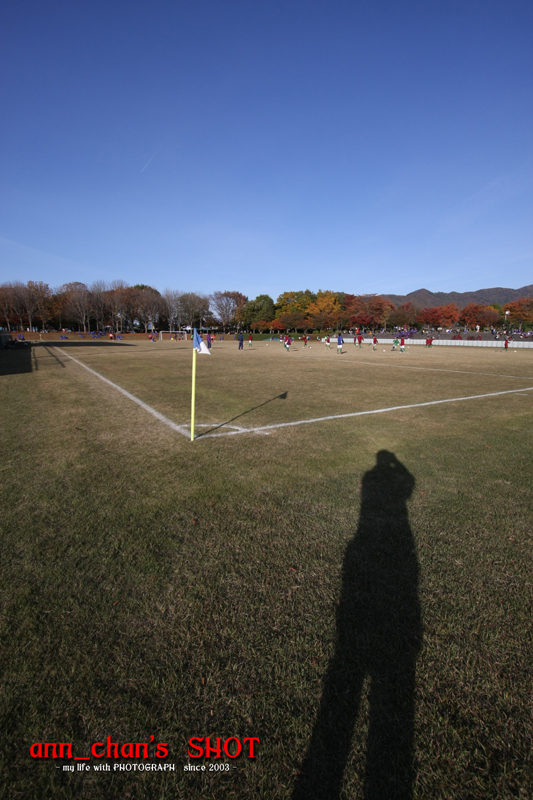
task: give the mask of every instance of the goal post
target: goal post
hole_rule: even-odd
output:
[[[190,335],[192,339],[192,335],[189,331],[183,330],[176,331],[159,331],[159,341],[167,340],[166,341],[172,340],[177,341],[186,341]]]

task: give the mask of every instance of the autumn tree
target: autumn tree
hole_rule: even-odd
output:
[[[462,324],[469,326],[475,326],[478,322],[480,312],[483,307],[479,304],[475,303],[470,303],[461,310],[459,319]]]
[[[38,284],[30,280],[22,290],[22,297],[29,329],[33,331],[34,317],[37,316],[39,310],[40,302],[39,294],[40,292]]]
[[[13,299],[13,286],[9,283],[0,284],[0,319],[2,319],[8,330],[11,331],[11,326],[14,322]]]
[[[216,291],[209,297],[210,307],[222,326],[224,330],[230,327],[235,320],[238,308],[238,302],[234,292],[224,291]]]
[[[83,328],[84,332],[88,330],[91,302],[91,295],[86,285],[80,282],[71,282],[62,286],[60,291],[65,295],[65,307],[66,316],[77,322],[79,329]]]
[[[341,305],[337,293],[330,291],[325,291],[319,290],[315,300],[307,306],[306,313],[311,327],[320,330],[324,330],[331,327],[335,327],[339,323],[339,319],[341,314]]]
[[[386,325],[389,314],[394,310],[395,306],[391,301],[378,295],[361,295],[357,296],[351,296],[346,302],[346,308],[349,313],[350,324],[353,326],[359,326],[372,328],[383,327]]]
[[[293,329],[297,331],[298,329],[306,331],[310,327],[308,319],[303,313],[296,311],[294,312],[288,312],[280,314],[278,318],[285,330],[289,331]]]
[[[533,298],[521,298],[504,305],[503,309],[504,313],[509,312],[508,317],[510,322],[515,325],[518,325],[521,330],[524,324],[528,327],[533,326]]]
[[[98,280],[93,282],[89,288],[90,294],[90,316],[96,321],[96,330],[103,330],[105,323],[107,307],[106,303],[108,286],[104,280]]]
[[[271,329],[273,321],[261,320],[257,320],[251,323],[250,322],[250,327],[254,333],[257,331],[263,332]]]
[[[149,325],[154,331],[163,309],[163,305],[161,296],[159,292],[151,286],[143,285],[136,285],[133,287],[136,291],[136,316],[143,326],[147,334]]]
[[[445,304],[447,305],[440,306],[441,324],[443,326],[448,327],[452,326],[458,322],[460,315],[460,311],[458,307],[455,303]]]
[[[275,319],[269,323],[269,329],[275,331],[281,332],[281,331],[285,330],[285,327],[281,320],[276,318],[277,319]]]
[[[124,323],[126,319],[126,307],[127,291],[128,287],[127,283],[119,279],[111,282],[105,294],[105,303],[113,330],[118,333],[124,329]]]
[[[393,327],[405,328],[414,325],[417,312],[417,310],[413,303],[409,301],[409,302],[400,305],[389,313],[388,324]]]
[[[181,329],[180,320],[180,314],[181,310],[180,301],[181,294],[179,291],[167,288],[164,291],[162,295],[162,299],[170,330],[172,330],[177,323],[178,329]]]
[[[213,321],[217,320],[222,326],[224,330],[234,325],[238,326],[244,322],[244,311],[248,302],[248,298],[243,294],[237,291],[227,291],[221,292],[217,291],[212,294],[209,299],[210,303],[210,309],[214,316]]]
[[[415,320],[416,324],[421,327],[427,326],[430,327],[439,327],[441,323],[440,311],[440,307],[426,307],[418,311]]]
[[[229,293],[234,299],[236,303],[235,321],[239,325],[243,325],[243,314],[245,306],[248,301],[248,297],[241,293],[236,291],[232,291],[234,292]]]
[[[307,312],[307,307],[316,300],[316,295],[308,289],[304,291],[295,291],[285,292],[278,297],[276,303],[276,311],[278,314],[287,313],[299,313],[304,316]]]
[[[40,319],[42,328],[44,328],[51,315],[51,309],[52,291],[49,286],[49,285],[41,281],[37,282],[29,281],[26,288],[31,292],[34,303],[34,315]]]
[[[457,323],[460,317],[460,312],[458,306],[454,303],[422,309],[416,316],[416,321],[418,324],[425,325],[432,327],[449,327]]]
[[[342,330],[350,326],[351,313],[348,306],[350,299],[355,296],[347,293],[339,292],[336,294],[339,305],[339,312],[336,325],[339,330]]]
[[[474,303],[470,303],[461,310],[459,320],[461,323],[471,327],[478,325],[485,327],[486,326],[494,325],[500,320],[500,314],[495,308]]]
[[[486,306],[481,309],[478,319],[479,326],[487,327],[491,327],[497,325],[501,320],[501,315],[496,309],[491,306]]]
[[[368,308],[373,317],[375,326],[385,327],[387,323],[389,315],[395,308],[395,304],[391,301],[378,295],[369,295]]]
[[[26,287],[21,281],[14,281],[11,285],[11,305],[14,317],[18,318],[19,324],[19,328],[22,330],[24,326],[24,319],[27,315],[26,301],[27,295]]]
[[[210,305],[210,298],[205,295],[192,292],[189,292],[180,294],[179,301],[179,308],[178,312],[181,320],[185,322],[191,327],[201,327],[203,319],[208,316]]]
[[[52,290],[52,295],[50,299],[50,317],[52,324],[60,329],[62,329],[67,307],[67,299],[65,293],[59,288]]]

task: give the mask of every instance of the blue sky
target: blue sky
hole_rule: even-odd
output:
[[[422,287],[435,291],[465,291],[494,286],[520,287],[533,282],[533,5],[519,0],[409,0],[386,2],[367,0],[211,0],[104,0],[5,0],[1,17],[0,280],[43,280],[55,288],[68,281],[123,280],[189,291],[239,290],[251,297],[302,288],[403,294]]]

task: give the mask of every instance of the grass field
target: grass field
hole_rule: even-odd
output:
[[[215,343],[212,356],[197,359],[197,441],[189,441],[191,343],[66,343],[0,351],[0,383],[2,418],[0,630],[1,798],[168,798],[260,800],[436,798],[532,798],[533,522],[533,351],[412,347],[405,353],[348,347],[342,356],[317,344],[285,352],[280,344],[257,342],[239,354],[236,342]],[[72,760],[32,759],[29,748],[37,742],[71,742],[74,756],[89,756],[94,742],[151,742],[149,762],[175,765],[174,772],[114,770],[115,763],[141,763],[143,758]],[[185,772],[185,765],[214,763],[188,757],[190,737],[259,737],[254,759],[223,757],[229,772]],[[158,413],[159,418],[95,374],[123,389]],[[158,742],[168,742],[168,758],[155,757]],[[94,771],[99,763],[110,763],[110,772]]]

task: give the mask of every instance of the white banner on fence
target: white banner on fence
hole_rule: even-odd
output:
[[[439,339],[433,338],[432,346],[457,346],[480,347],[504,348],[504,339],[494,340],[471,340],[465,339],[461,340],[445,339]],[[516,349],[520,348],[533,349],[533,340],[520,340],[518,341],[509,341],[509,348]],[[406,345],[426,345],[426,339],[405,337],[405,341]],[[387,337],[377,335],[378,341],[382,344],[392,344],[393,340],[389,334]],[[344,338],[344,343],[353,343],[353,337]],[[373,340],[365,337],[363,344],[370,344]]]

